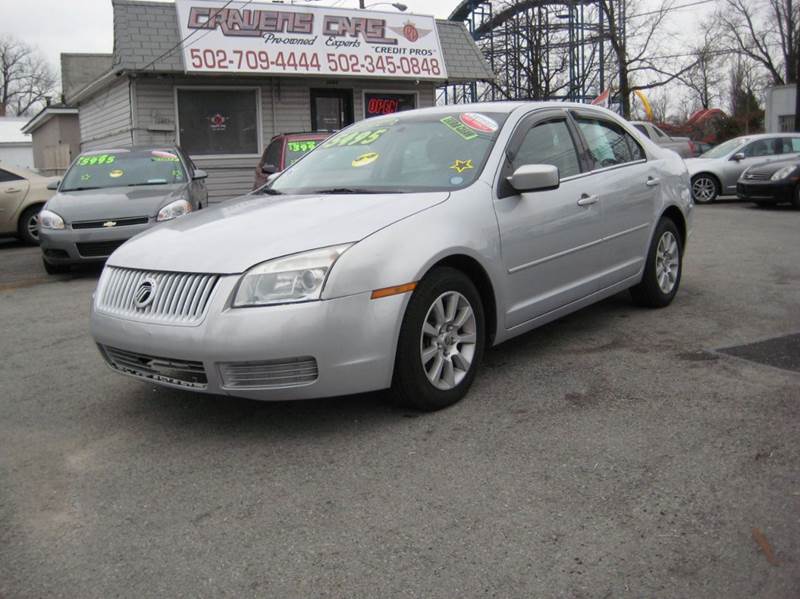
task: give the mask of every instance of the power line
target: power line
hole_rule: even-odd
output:
[[[154,65],[163,58],[165,58],[174,52],[178,48],[181,46],[198,32],[202,29],[195,29],[169,49],[140,69],[145,70]],[[212,20],[232,3],[234,0],[229,0],[215,12],[211,16],[209,20]],[[210,29],[205,32],[206,33],[195,41],[195,42],[200,40],[212,30]],[[251,2],[253,0],[249,0],[245,6]]]
[[[662,10],[656,10],[644,12],[626,16],[625,19],[629,19],[663,13],[668,13],[677,10],[710,3],[716,3],[718,0],[699,0],[685,4],[669,7]]]

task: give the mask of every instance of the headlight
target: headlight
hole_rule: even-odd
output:
[[[292,255],[258,264],[246,272],[242,277],[233,302],[233,307],[252,306],[310,301],[319,299],[327,276],[339,256],[353,244],[344,244],[327,247]]]
[[[62,217],[52,211],[46,210],[41,210],[39,213],[39,224],[40,228],[51,229],[64,229],[65,225]]]
[[[793,165],[787,166],[780,169],[773,174],[770,178],[770,180],[775,181],[786,178],[795,171],[796,167]]]
[[[163,207],[158,213],[157,217],[157,221],[167,221],[186,214],[192,211],[192,206],[187,200],[181,199],[172,202]]]

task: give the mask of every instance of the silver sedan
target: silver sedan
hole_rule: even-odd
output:
[[[683,252],[691,229],[689,178],[682,159],[636,135],[630,125],[603,108],[561,103],[493,103],[430,108],[362,121],[336,134],[267,185],[249,195],[176,220],[139,235],[112,254],[99,281],[91,312],[91,331],[107,363],[118,372],[172,387],[266,400],[324,397],[391,388],[403,403],[421,410],[437,410],[461,399],[474,380],[485,349],[628,288],[637,304],[661,308],[671,303],[680,285]]]
[[[737,182],[742,173],[750,166],[790,158],[800,153],[800,134],[785,133],[781,134],[761,134],[738,137],[725,142],[696,158],[685,159],[691,178],[693,200],[697,203],[711,203],[722,195],[735,195]]]

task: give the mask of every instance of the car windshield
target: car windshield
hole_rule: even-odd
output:
[[[742,146],[749,141],[749,138],[736,138],[727,141],[707,151],[700,156],[702,158],[720,158],[725,156],[736,149]]]
[[[269,193],[373,193],[384,192],[403,193],[457,189],[471,184],[479,174],[506,118],[505,113],[452,111],[447,113],[410,113],[368,119],[351,126],[322,143],[309,155],[285,171],[264,192]]]
[[[186,172],[175,150],[162,149],[138,151],[112,151],[79,155],[65,175],[61,187],[61,192],[125,186],[158,185],[186,182]]]
[[[292,165],[304,155],[317,147],[323,140],[318,137],[314,138],[298,138],[289,138],[286,144],[286,158],[285,163],[287,167]]]

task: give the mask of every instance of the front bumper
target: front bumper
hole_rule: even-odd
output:
[[[240,276],[222,276],[214,291],[203,319],[193,326],[147,323],[102,313],[93,304],[91,316],[91,333],[108,363],[117,371],[161,385],[206,393],[236,396],[260,400],[290,400],[344,395],[384,389],[391,385],[396,345],[408,294],[372,300],[369,292],[323,301],[248,308],[231,308],[228,301]],[[312,357],[316,364],[315,378],[298,382],[279,381],[252,387],[241,387],[241,380],[231,380],[231,366],[251,373],[256,364],[270,363],[271,372],[306,362]],[[161,373],[155,377],[129,368],[119,368],[108,355],[113,350],[145,356],[142,362]],[[177,371],[190,369],[203,375],[185,375]],[[173,379],[175,371],[177,378],[192,378],[192,383]]]
[[[784,203],[792,201],[796,183],[795,181],[790,180],[750,182],[745,182],[740,180],[737,184],[737,196],[740,200],[757,202],[762,203]]]
[[[156,222],[149,222],[145,224],[107,228],[73,229],[68,227],[60,230],[46,229],[40,229],[40,245],[44,258],[48,263],[63,265],[78,264],[105,261],[112,252],[123,243],[137,234],[154,226]]]

